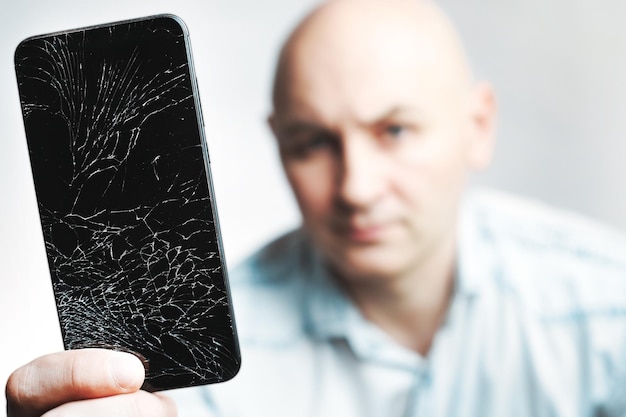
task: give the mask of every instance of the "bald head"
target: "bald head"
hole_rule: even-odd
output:
[[[457,92],[461,92],[471,84],[471,76],[468,64],[456,31],[446,15],[432,1],[422,0],[336,0],[324,3],[307,16],[296,28],[283,46],[274,80],[273,103],[276,110],[283,104],[293,82],[305,81],[312,71],[323,71],[338,84],[342,84],[364,73],[364,67],[394,66],[400,69],[416,63],[425,68],[429,66],[436,74],[439,81]],[[372,82],[385,82],[385,80],[372,80]]]
[[[336,0],[325,3],[312,12],[296,29],[284,45],[277,70],[274,91],[274,110],[270,123],[277,140],[283,166],[301,210],[305,226],[319,249],[338,273],[348,279],[383,279],[415,273],[432,259],[453,248],[457,207],[467,171],[483,168],[490,160],[493,111],[490,90],[473,83],[460,43],[451,23],[433,3],[423,0]]]

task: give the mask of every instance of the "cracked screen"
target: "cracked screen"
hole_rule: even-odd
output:
[[[207,152],[205,147],[186,31],[177,17],[160,16],[30,38],[20,44],[14,57],[30,156],[48,260],[66,349],[104,347],[138,353],[148,370],[145,389],[156,390],[219,382],[235,376],[240,360],[214,207]]]

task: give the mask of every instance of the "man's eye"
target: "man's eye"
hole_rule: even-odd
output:
[[[313,150],[327,147],[331,145],[331,141],[327,136],[323,135],[317,135],[303,141],[302,146],[304,149]]]
[[[386,126],[385,125],[384,132],[385,136],[393,138],[398,138],[403,136],[407,131],[408,130],[406,126],[398,124],[391,124]]]

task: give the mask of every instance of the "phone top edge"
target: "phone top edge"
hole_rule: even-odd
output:
[[[134,18],[111,22],[80,27],[66,30],[62,30],[36,35],[30,36],[19,42],[14,51],[14,64],[17,60],[17,54],[22,47],[30,42],[46,38],[80,32],[94,30],[113,26],[136,23],[148,20],[163,19],[168,19],[174,21],[181,29],[185,37],[189,37],[189,31],[187,26],[183,19],[176,15],[171,13],[160,13],[158,14]]]

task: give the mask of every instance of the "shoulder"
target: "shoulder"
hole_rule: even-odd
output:
[[[279,236],[259,249],[234,268],[230,273],[230,278],[231,285],[240,286],[279,285],[287,280],[290,272],[301,267],[302,262],[302,258],[306,256],[309,249],[304,234],[301,230],[297,229]]]
[[[277,238],[260,249],[230,271],[229,278],[235,312],[237,328],[242,345],[284,344],[288,341],[302,336],[302,316],[299,302],[303,296],[303,281],[307,271],[306,265],[310,249],[302,232],[295,230]]]
[[[545,393],[556,387],[563,392],[587,392],[599,404],[610,403],[618,396],[617,389],[626,383],[626,250],[626,239],[622,233],[578,214],[552,207],[540,202],[492,191],[481,191],[468,197],[468,203],[465,207],[465,229],[471,237],[466,243],[475,245],[465,253],[468,265],[489,263],[488,269],[474,268],[479,272],[485,301],[482,305],[489,314],[482,319],[492,324],[491,329],[506,329],[510,337],[492,339],[508,353],[519,352],[521,345],[529,362],[527,369]],[[564,383],[562,375],[569,375]]]
[[[473,224],[473,231],[482,245],[488,247],[496,261],[500,285],[510,291],[523,301],[523,305],[548,318],[582,315],[618,315],[626,318],[626,238],[623,233],[578,214],[555,208],[540,202],[495,191],[479,190],[469,195],[466,207]]]
[[[261,248],[230,271],[229,278],[234,308],[235,321],[241,350],[242,366],[238,376],[230,381],[197,390],[216,410],[227,410],[234,415],[265,415],[271,410],[280,415],[294,414],[293,406],[301,404],[295,398],[309,395],[310,387],[306,378],[293,379],[294,369],[299,374],[310,374],[314,357],[311,338],[307,336],[303,300],[308,294],[304,285],[309,277],[312,251],[307,239],[301,231],[297,230],[279,237]],[[291,401],[285,401],[284,390],[276,387],[288,388]],[[245,401],[240,400],[245,392]]]
[[[586,276],[592,271],[615,272],[622,273],[626,272],[626,235],[615,229],[576,213],[556,208],[536,200],[519,197],[496,191],[481,189],[469,194],[465,206],[465,215],[471,217],[474,233],[479,233],[481,239],[491,244],[502,256],[502,260],[509,261],[522,257],[532,266],[541,268],[543,274],[559,271],[570,262],[587,268],[571,270],[569,275]]]

